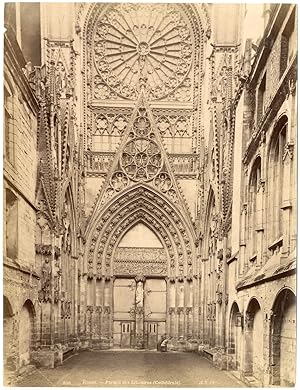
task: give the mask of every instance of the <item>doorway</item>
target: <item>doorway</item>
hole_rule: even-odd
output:
[[[146,325],[147,333],[147,349],[155,349],[157,348],[158,338],[158,323],[156,322],[146,322],[145,325]]]
[[[121,325],[121,334],[120,347],[123,348],[130,348],[132,345],[132,336],[134,333],[134,323],[131,321],[127,321],[125,322],[121,322],[120,327]]]

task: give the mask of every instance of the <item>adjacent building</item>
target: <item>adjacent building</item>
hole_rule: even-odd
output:
[[[297,5],[279,4],[199,4],[7,3],[5,14],[6,21],[4,71],[5,154],[4,169],[5,234],[4,247],[4,360],[7,383],[13,383],[13,377],[31,365],[51,367],[61,363],[69,353],[84,348],[108,349],[113,348],[155,349],[159,340],[168,337],[168,349],[201,353],[221,369],[230,370],[250,386],[294,385],[296,354],[296,124],[297,60],[296,43]]]

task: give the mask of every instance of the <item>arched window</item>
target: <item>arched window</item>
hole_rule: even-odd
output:
[[[258,225],[260,221],[259,214],[261,211],[260,193],[261,185],[261,158],[257,157],[255,161],[250,175],[248,197],[249,195],[248,205],[249,203],[248,224],[248,244],[249,250],[250,260],[254,258],[256,259],[256,255],[258,250],[257,243],[257,231]]]
[[[267,178],[268,176],[268,225],[267,223],[268,231],[268,241],[269,245],[279,240],[283,233],[282,228],[283,225],[282,220],[282,212],[281,208],[282,204],[283,184],[283,158],[287,135],[287,119],[285,115],[280,120],[275,128],[273,136],[271,140],[269,152]]]

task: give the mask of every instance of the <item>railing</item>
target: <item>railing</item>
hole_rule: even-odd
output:
[[[112,152],[86,152],[85,157],[85,168],[86,166],[88,176],[92,176],[105,175],[107,172],[112,162],[114,157],[114,153]]]
[[[92,152],[90,151],[85,153],[85,166],[87,171],[87,175],[91,177],[94,176],[101,176],[106,174],[110,167],[116,153],[110,152]],[[196,154],[169,154],[169,159],[174,170],[175,175],[179,175],[183,177],[192,178],[196,175],[199,158]]]
[[[198,156],[194,154],[170,154],[169,157],[174,169],[175,174],[178,175],[195,175],[197,171],[198,160],[199,160]]]

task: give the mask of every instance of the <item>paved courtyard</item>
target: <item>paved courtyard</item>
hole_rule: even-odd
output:
[[[165,353],[142,351],[84,351],[67,359],[62,366],[52,369],[43,369],[35,370],[18,382],[17,386],[35,387],[39,386],[44,387],[74,387],[78,386],[83,387],[242,387],[242,383],[234,379],[227,373],[214,368],[210,362],[196,354],[172,352]]]

